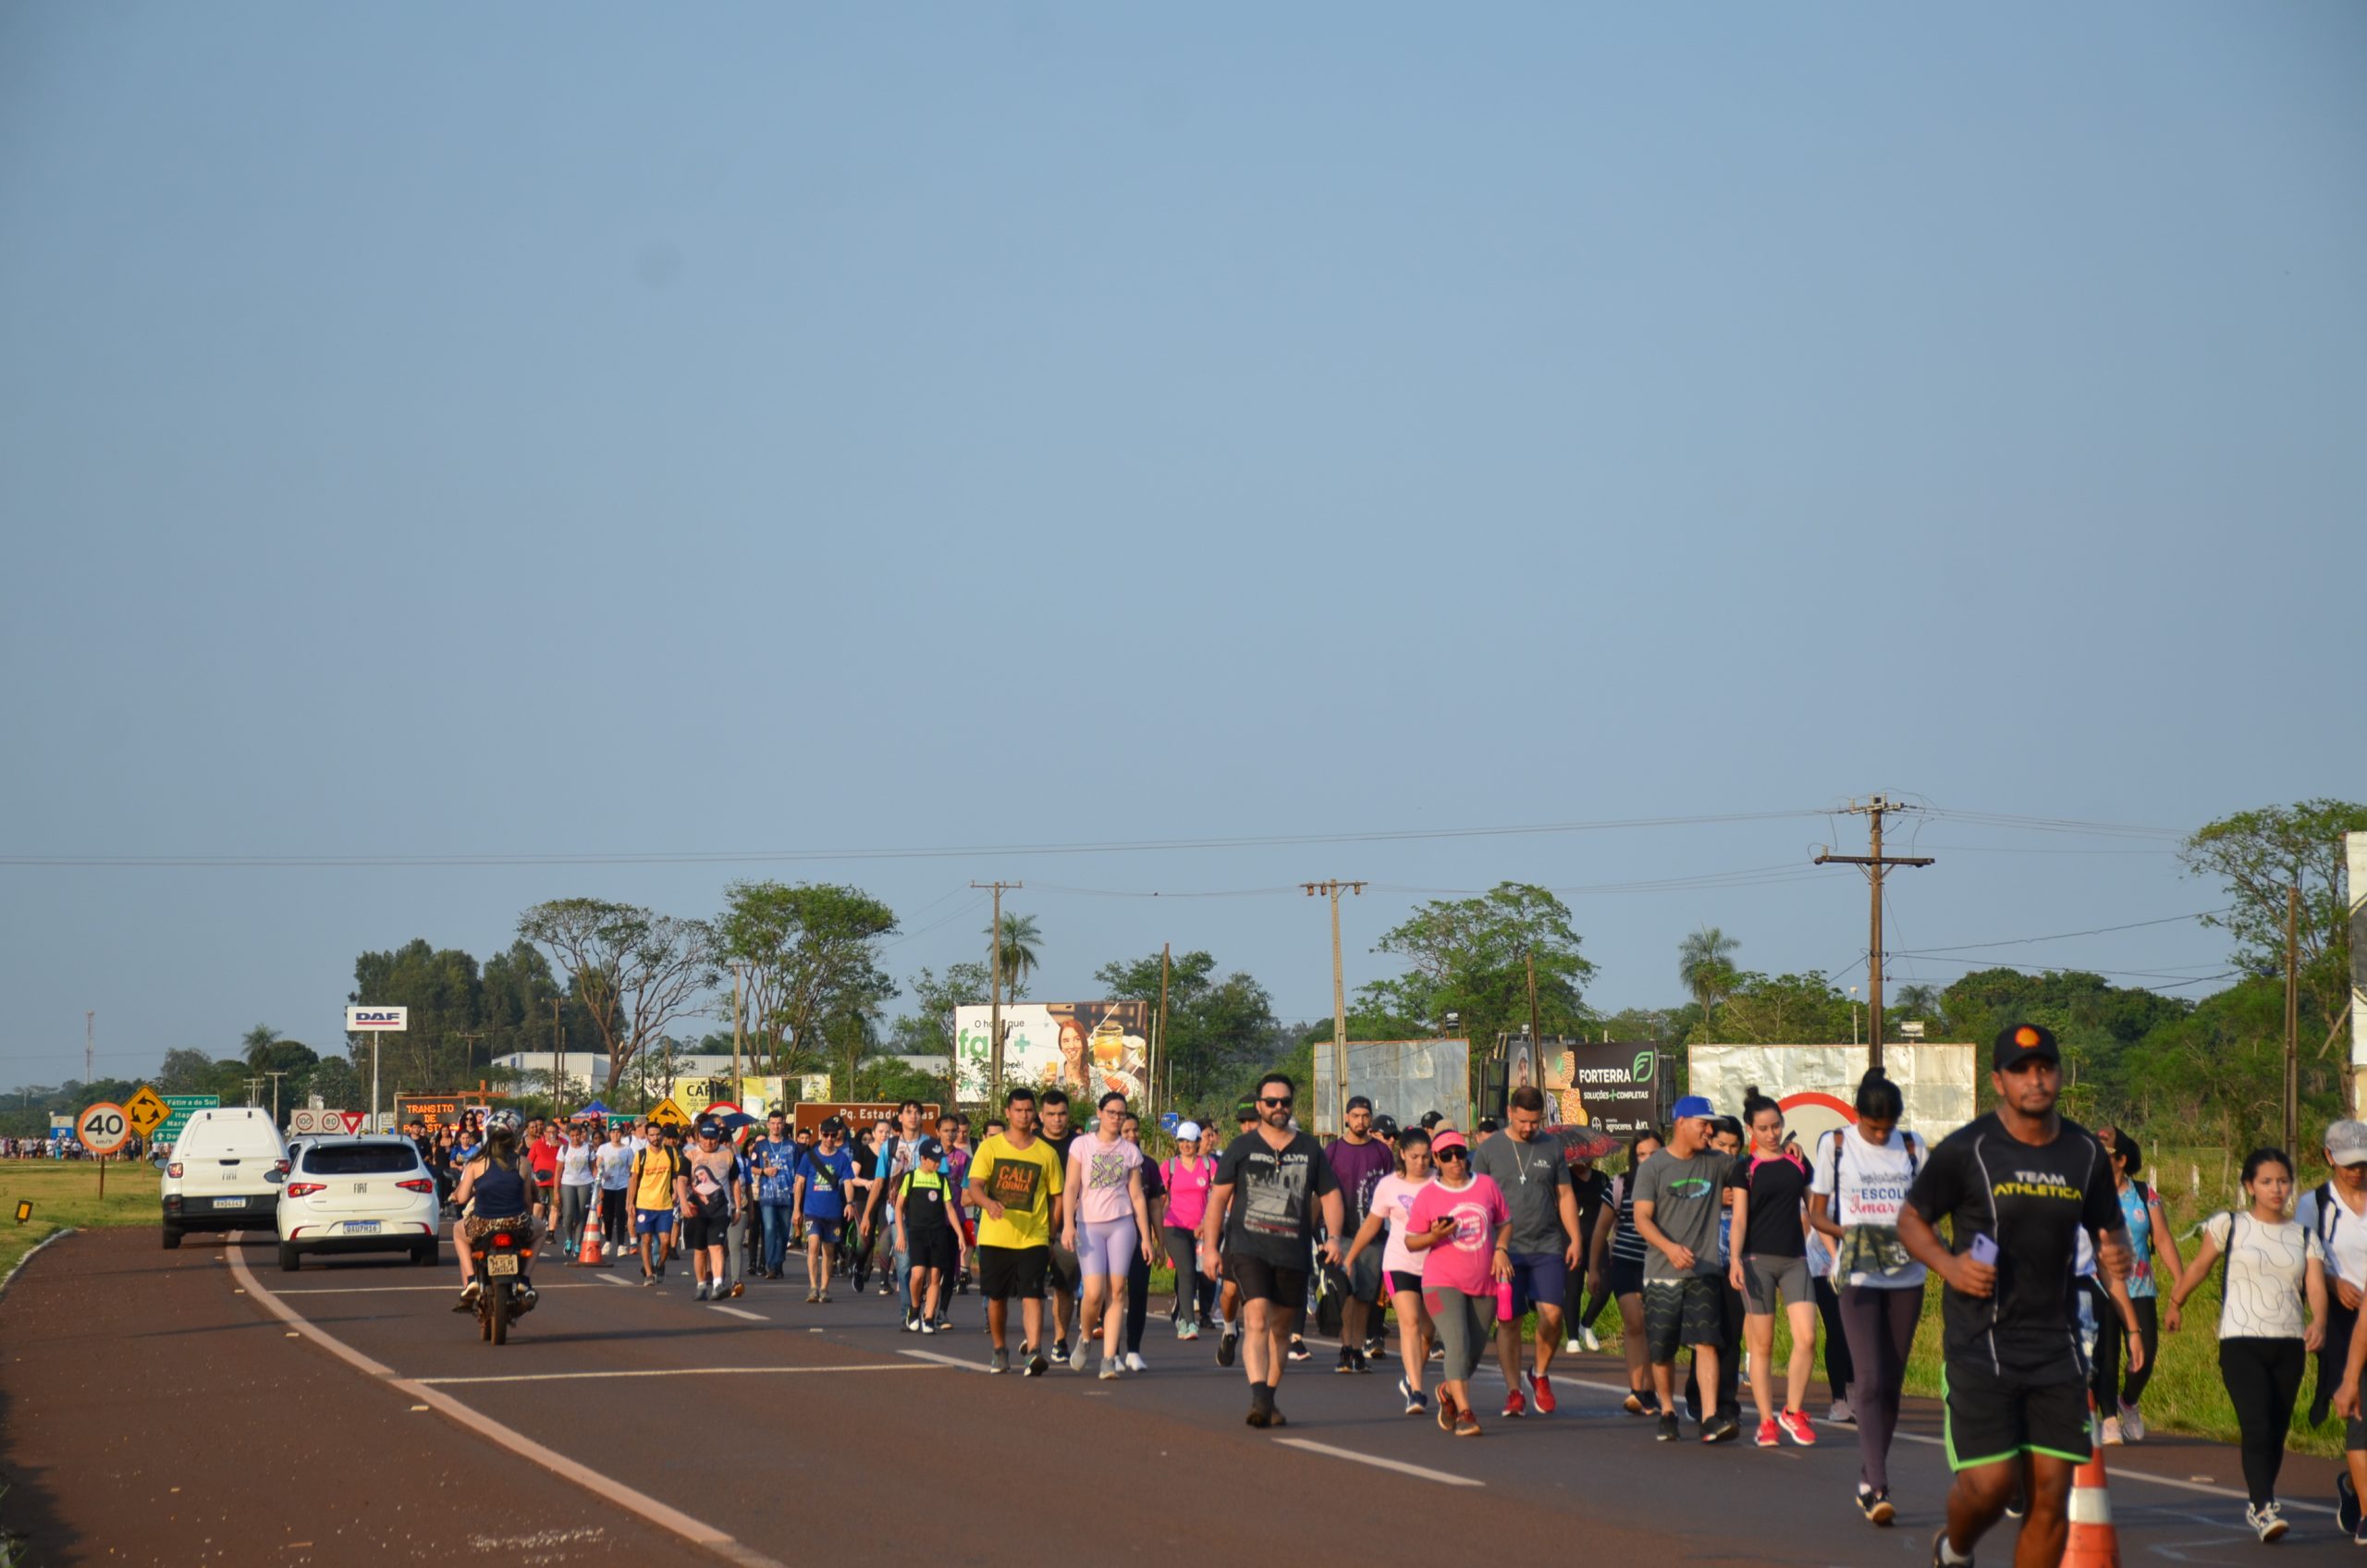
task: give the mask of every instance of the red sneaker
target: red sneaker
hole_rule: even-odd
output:
[[[1809,1421],[1803,1412],[1786,1410],[1778,1415],[1777,1420],[1784,1435],[1790,1438],[1795,1444],[1804,1447],[1815,1446],[1818,1439]]]
[[[1552,1415],[1558,1406],[1548,1376],[1532,1372],[1525,1372],[1522,1378],[1535,1407],[1539,1415]]]
[[[1774,1448],[1780,1445],[1780,1430],[1777,1421],[1772,1418],[1762,1421],[1758,1427],[1756,1436],[1756,1446],[1762,1448]]]
[[[1517,1390],[1509,1390],[1502,1414],[1505,1417],[1512,1419],[1526,1416],[1526,1402],[1521,1391]]]

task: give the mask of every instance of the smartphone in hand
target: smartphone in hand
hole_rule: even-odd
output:
[[[1997,1263],[1999,1253],[1998,1245],[1993,1237],[1986,1234],[1979,1234],[1974,1237],[1968,1249],[1968,1255],[1975,1262],[1993,1267]]]

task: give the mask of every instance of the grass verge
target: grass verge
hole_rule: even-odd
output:
[[[11,1159],[0,1165],[0,1278],[43,1239],[62,1228],[161,1226],[160,1178],[151,1166],[107,1164],[104,1197],[98,1197],[99,1171],[95,1163]],[[31,1218],[20,1224],[14,1219],[20,1202],[32,1203]]]

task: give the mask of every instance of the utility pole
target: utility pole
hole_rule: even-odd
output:
[[[742,986],[743,973],[742,962],[734,961],[732,966],[734,978],[733,1005],[732,1102],[743,1110],[742,1082],[742,1060],[743,1017],[742,1012]]]
[[[1155,1040],[1157,1051],[1146,1069],[1147,1096],[1154,1123],[1159,1110],[1159,1070],[1168,1052],[1167,1034],[1169,1015],[1169,997],[1172,943],[1162,943],[1160,992]]]
[[[485,1036],[485,1031],[460,1032],[460,1037],[464,1041],[464,1069],[461,1083],[463,1087],[473,1070],[473,1046],[475,1041]]]
[[[990,1058],[988,1106],[990,1110],[1001,1104],[1004,1045],[1000,1016],[1002,986],[1002,934],[1000,925],[1000,901],[1003,891],[1022,889],[1024,883],[996,880],[988,884],[973,881],[969,884],[972,888],[991,888],[993,895],[993,911],[990,923]]]
[[[1330,901],[1331,940],[1334,974],[1334,1035],[1332,1060],[1334,1091],[1332,1109],[1335,1133],[1344,1131],[1344,1113],[1348,1094],[1345,1048],[1344,987],[1340,920],[1340,896],[1344,888],[1361,896],[1366,882],[1332,880],[1302,884],[1306,896],[1327,895]]]
[[[1539,1053],[1538,1066],[1541,1073],[1542,1064],[1541,1057],[1542,1042],[1539,1008],[1534,949],[1530,949],[1527,956],[1527,979],[1530,1017],[1530,1035],[1533,1052]]]
[[[1892,866],[1927,866],[1934,863],[1932,857],[1886,857],[1883,851],[1883,815],[1909,809],[1876,794],[1862,803],[1852,802],[1848,814],[1867,815],[1870,821],[1870,853],[1863,856],[1834,854],[1828,846],[1812,864],[1848,864],[1866,868],[1870,888],[1870,921],[1869,960],[1869,1022],[1870,1066],[1881,1070],[1884,1058],[1883,947],[1883,888],[1885,871]]]
[[[258,1099],[260,1088],[263,1079],[261,1075],[254,1075],[246,1080],[249,1091],[249,1106],[253,1107]]]
[[[2286,954],[2285,1035],[2283,1092],[2284,1147],[2289,1151],[2299,1146],[2298,1052],[2299,1048],[2299,960],[2298,929],[2300,889],[2298,883],[2288,888]]]
[[[279,1081],[287,1075],[287,1070],[266,1071],[264,1075],[273,1079],[274,1099],[273,1103],[274,1121],[275,1125],[278,1124],[280,1110],[280,1085]]]
[[[554,1118],[559,1116],[559,1081],[563,1030],[561,1019],[562,998],[555,997],[549,1000],[553,1012],[552,1072],[552,1114]]]
[[[85,1077],[83,1081],[86,1087],[94,1080],[94,1011],[86,1011]]]

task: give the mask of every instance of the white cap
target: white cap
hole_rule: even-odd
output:
[[[1186,1121],[1180,1123],[1175,1130],[1174,1135],[1178,1141],[1196,1141],[1201,1134],[1201,1130],[1196,1122]]]

